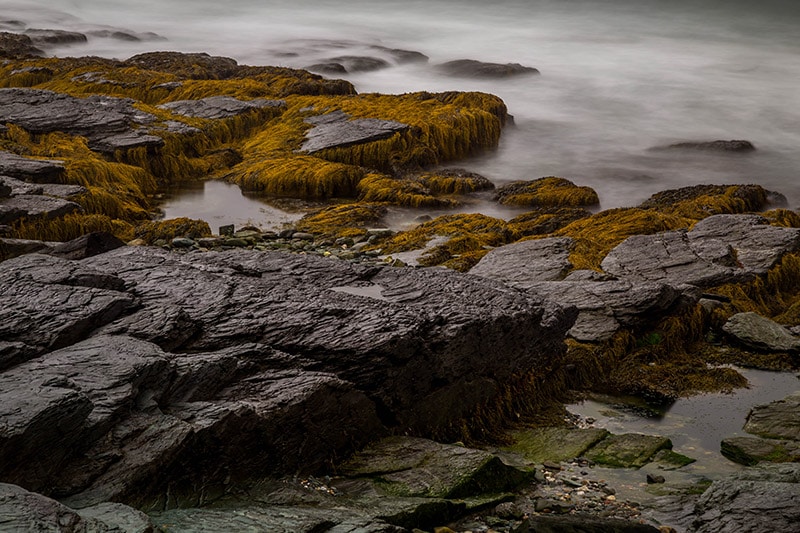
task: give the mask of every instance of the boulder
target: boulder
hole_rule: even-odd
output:
[[[231,58],[210,55],[206,53],[186,53],[167,51],[160,51],[156,52],[149,52],[133,56],[123,62],[123,66],[132,66],[147,70],[152,70],[172,73],[176,75],[190,79],[226,79],[236,74],[239,69],[237,61]]]
[[[585,454],[586,458],[601,465],[626,468],[639,468],[651,461],[658,451],[673,448],[670,439],[663,437],[632,433],[627,434],[611,435],[602,440],[591,448]]]
[[[527,75],[540,74],[537,69],[516,63],[511,63],[503,64],[482,62],[476,60],[462,59],[447,62],[436,66],[436,70],[441,73],[449,76],[493,79],[513,77]]]
[[[720,450],[723,456],[734,462],[748,466],[755,465],[762,461],[775,463],[800,462],[800,442],[774,439],[766,439],[754,437],[732,437],[722,440]]]
[[[13,59],[32,57],[43,56],[44,52],[34,44],[30,36],[21,34],[5,32],[0,32],[0,57],[15,58]]]
[[[327,59],[324,63],[333,63],[342,65],[346,72],[367,72],[384,69],[390,67],[390,63],[380,58],[365,56],[338,56]]]
[[[800,462],[751,468],[714,482],[701,496],[694,509],[694,519],[690,530],[700,533],[733,533],[743,531],[758,533],[772,533],[780,531],[793,531],[800,520]]]
[[[371,47],[374,49],[390,56],[395,61],[400,64],[415,63],[428,63],[429,57],[421,53],[422,52],[399,49],[395,49],[376,45]]]
[[[180,115],[191,117],[209,119],[219,119],[228,118],[248,113],[256,109],[271,108],[280,110],[286,106],[285,101],[279,100],[256,99],[252,100],[242,100],[229,96],[214,96],[196,100],[183,100],[170,102],[160,105],[160,108],[170,110]]]
[[[783,399],[764,405],[754,407],[749,414],[744,429],[749,433],[767,438],[784,439],[800,442],[800,391]]]
[[[568,258],[574,241],[567,237],[554,237],[549,238],[521,241],[493,249],[485,256],[470,270],[470,274],[498,280],[515,287],[526,289],[541,281],[553,281],[563,279],[573,267]]]
[[[82,211],[82,207],[78,204],[64,199],[40,195],[19,195],[0,199],[0,224],[9,224],[22,218],[29,219],[52,219],[64,216],[68,214]]]
[[[732,315],[722,327],[724,332],[740,343],[752,349],[770,352],[800,352],[800,338],[792,334],[788,329],[769,319],[752,312],[746,312]]]
[[[82,33],[68,31],[56,29],[26,29],[24,34],[31,38],[34,45],[45,47],[75,44],[82,44],[88,42],[86,35]]]
[[[398,133],[405,132],[410,126],[398,122],[375,119],[352,119],[342,111],[334,111],[334,112],[305,119],[306,123],[314,126],[306,132],[305,140],[299,151],[310,153],[315,153],[329,148],[342,147],[366,143],[391,137]]]
[[[26,182],[39,183],[58,183],[65,170],[62,161],[52,160],[33,159],[17,155],[11,152],[0,150],[0,175],[12,177]],[[18,192],[14,194],[26,194]]]
[[[95,533],[117,531],[98,521],[90,518],[84,519],[75,511],[54,500],[26,490],[21,487],[12,484],[0,483],[0,522],[8,532],[58,531],[60,533]],[[140,533],[150,533],[152,529],[143,529]]]

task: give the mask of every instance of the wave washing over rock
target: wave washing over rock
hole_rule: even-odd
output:
[[[10,4],[0,25],[0,386],[0,527],[13,531],[276,531],[331,532],[484,531],[781,531],[797,521],[797,395],[752,409],[743,431],[719,443],[736,474],[715,473],[665,435],[614,434],[564,409],[564,403],[602,394],[645,410],[663,409],[678,397],[709,391],[730,391],[748,384],[733,364],[795,372],[800,364],[800,216],[770,177],[786,146],[766,135],[747,142],[737,136],[650,138],[640,156],[605,154],[622,165],[687,161],[725,176],[699,185],[696,174],[676,188],[666,173],[625,200],[636,207],[605,208],[609,197],[595,175],[573,171],[597,166],[591,149],[572,166],[556,157],[551,171],[533,164],[559,136],[540,136],[549,119],[519,104],[520,88],[538,98],[567,78],[551,63],[512,57],[459,57],[385,43],[407,39],[409,19],[400,17],[381,39],[361,34],[291,42],[279,34],[263,56],[294,68],[241,60],[268,48],[262,39],[244,48],[248,26],[238,18],[265,8],[248,2],[202,7],[177,39],[161,22],[135,31],[86,21],[131,8],[112,1],[77,18],[52,9]],[[292,222],[275,229],[186,218],[160,219],[157,205],[170,189],[220,179],[279,207],[300,210]],[[197,43],[186,37],[214,15],[217,33],[234,20],[242,32],[222,32],[205,52],[152,51]],[[421,45],[465,34],[465,22],[482,12],[475,6],[443,19],[443,36],[415,42]],[[366,88],[398,82],[431,84],[400,95],[368,93]],[[616,491],[608,469],[619,469],[649,488]],[[529,13],[532,5],[510,3],[483,28]],[[653,37],[636,31],[631,42],[592,43],[592,47],[633,50]],[[579,90],[569,97],[602,114],[614,109]],[[563,8],[541,1],[541,20],[565,23]],[[640,16],[609,7],[599,19],[605,25]],[[772,168],[762,183],[739,183],[740,172]],[[225,46],[239,47],[237,59],[217,55]],[[566,37],[559,57],[576,60]],[[520,139],[529,149],[504,159]],[[771,47],[748,40],[756,57]],[[278,21],[299,11],[273,8]],[[425,4],[433,15],[450,4]],[[485,207],[505,213],[502,218],[480,213]],[[65,58],[65,50],[99,53]],[[160,12],[181,14],[182,2]],[[737,99],[723,92],[723,109]],[[743,81],[741,97],[756,89]],[[502,35],[518,36],[515,22]]]

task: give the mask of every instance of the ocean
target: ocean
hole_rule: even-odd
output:
[[[412,91],[479,90],[503,97],[516,124],[506,129],[498,150],[457,164],[500,183],[556,175],[596,189],[605,208],[636,205],[657,191],[694,184],[755,183],[787,195],[790,207],[800,207],[800,13],[800,2],[769,0],[755,2],[735,0],[527,0],[475,1],[295,0],[287,3],[274,0],[92,0],[0,1],[0,21],[20,20],[29,28],[54,28],[87,31],[112,28],[161,36],[138,41],[91,37],[89,43],[52,49],[53,55],[94,55],[124,59],[139,52],[157,50],[200,51],[232,57],[243,64],[305,67],[330,57],[344,55],[380,55],[375,46],[422,52],[430,58],[427,63],[394,64],[387,69],[336,76],[352,81],[359,92],[403,93]],[[458,58],[538,67],[542,75],[498,80],[481,80],[449,77],[436,72],[431,66]],[[758,150],[748,154],[652,152],[649,148],[681,141],[706,141],[720,139],[748,139]]]

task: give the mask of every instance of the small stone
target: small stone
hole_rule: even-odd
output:
[[[561,471],[562,469],[560,464],[548,461],[543,462],[543,467],[548,470],[557,471]]]
[[[233,224],[229,225],[219,226],[219,235],[222,236],[233,236],[235,231],[235,226]]]
[[[511,502],[505,502],[496,506],[494,512],[496,516],[502,519],[510,520],[515,519],[520,519],[525,515],[522,511],[515,503]]]
[[[247,240],[238,238],[227,238],[224,242],[224,246],[239,247],[246,247],[250,245],[250,244]]]
[[[314,236],[313,234],[304,232],[295,232],[297,233],[293,233],[292,238],[307,241],[313,241],[315,237]]]
[[[171,244],[173,247],[180,248],[189,248],[195,245],[195,241],[191,239],[183,237],[177,237],[172,239]]]
[[[605,498],[605,500],[610,501],[616,501],[616,499],[615,495],[611,494],[612,495],[607,495]]]
[[[293,229],[285,229],[279,232],[279,237],[283,239],[291,239],[295,232],[295,230]]]
[[[665,483],[665,480],[664,476],[649,474],[647,474],[646,478],[646,482],[649,484],[658,484]]]

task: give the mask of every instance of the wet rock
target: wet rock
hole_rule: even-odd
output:
[[[314,126],[306,132],[305,140],[299,151],[313,153],[330,148],[348,146],[366,143],[391,137],[397,133],[406,131],[410,126],[394,121],[362,118],[351,120],[349,116],[340,110],[334,112],[305,119],[305,122]]]
[[[187,53],[161,51],[157,52],[151,52],[135,55],[122,63],[127,66],[135,66],[147,70],[152,70],[171,73],[191,79],[226,79],[236,74],[239,68],[238,63],[232,58],[213,56],[206,53]]]
[[[648,463],[659,450],[672,448],[672,444],[669,438],[632,433],[627,434],[610,435],[587,451],[584,456],[588,459],[602,465],[625,468],[638,468]]]
[[[43,56],[44,52],[33,43],[30,36],[16,33],[0,32],[0,57],[4,57],[16,59]]]
[[[113,153],[115,149],[125,149],[137,146],[152,146],[156,141],[143,126],[149,125],[156,121],[156,117],[135,108],[133,99],[95,95],[84,98],[76,98],[68,95],[45,90],[18,88],[0,89],[0,121],[18,125],[34,134],[48,133],[58,131],[87,137],[91,148]],[[141,144],[135,143],[138,137]]]
[[[196,100],[185,100],[169,102],[158,107],[170,110],[178,114],[191,117],[210,119],[219,119],[228,118],[247,113],[257,109],[269,108],[280,109],[285,108],[285,101],[261,99],[249,100],[242,100],[229,96],[214,96]]]
[[[750,531],[756,533],[770,533],[780,531],[792,531],[800,519],[800,463],[763,466],[756,468],[750,468],[713,483],[702,495],[696,505],[692,530],[701,533],[731,533],[743,531]]]
[[[17,239],[7,238],[0,238],[0,262],[16,257],[27,254],[41,253],[46,254],[50,253],[55,243],[50,243],[34,240]]]
[[[106,502],[101,504],[80,509],[77,513],[84,519],[88,521],[94,520],[108,526],[110,531],[118,531],[126,533],[153,533],[155,530],[155,525],[145,513],[119,503]]]
[[[305,69],[313,72],[317,72],[323,74],[339,75],[347,73],[347,69],[341,64],[336,62],[325,62],[321,63],[316,63],[305,67]]]
[[[670,145],[653,148],[653,150],[688,150],[718,152],[728,152],[745,153],[755,151],[755,147],[750,141],[744,140],[718,140],[714,141],[688,142],[675,143]]]
[[[54,500],[12,484],[0,483],[0,514],[4,528],[9,527],[8,531],[57,531],[61,533],[78,533],[111,531],[110,529],[92,518],[84,519],[78,513]],[[146,529],[141,533],[147,533]]]
[[[800,337],[795,336],[786,328],[769,319],[752,312],[733,314],[722,327],[723,331],[745,346],[758,350],[772,352],[800,351]]]
[[[800,462],[800,442],[795,441],[772,439],[766,439],[754,437],[733,437],[724,439],[721,443],[721,454],[733,462],[749,466],[755,465],[762,461],[779,463],[792,462]]]
[[[471,274],[498,280],[518,288],[527,289],[537,282],[560,280],[564,278],[572,266],[569,260],[569,255],[574,241],[570,238],[553,237],[519,242],[497,248],[491,251],[479,261],[477,265],[470,270]]]
[[[38,195],[20,195],[11,197],[0,199],[0,224],[9,224],[22,218],[31,219],[54,219],[68,214],[82,211],[81,205],[63,199]]]
[[[548,427],[544,428],[535,428],[511,433],[515,444],[505,449],[520,454],[528,461],[536,463],[564,461],[583,456],[586,451],[610,434],[607,430],[598,428],[582,429],[562,427]]]
[[[518,531],[529,531],[539,533],[659,533],[659,529],[652,526],[621,519],[607,519],[576,515],[574,516],[534,516],[527,519]]]
[[[532,477],[530,473],[506,465],[497,457],[489,453],[460,446],[440,444],[430,440],[408,437],[389,437],[369,446],[340,466],[341,473],[349,477],[380,476],[375,482],[381,491],[395,496],[437,498],[462,498],[489,493],[498,493],[514,489]]]
[[[365,56],[351,56],[340,56],[331,58],[325,62],[330,63],[336,63],[342,65],[347,72],[369,72],[384,69],[390,67],[390,64],[386,61],[380,58]]]
[[[83,259],[107,252],[126,245],[125,243],[110,233],[104,232],[92,232],[67,242],[57,244],[53,248],[51,255],[72,260]]]
[[[190,248],[197,243],[193,240],[188,238],[182,237],[176,237],[171,240],[171,246],[178,248]]]
[[[11,178],[5,178],[0,175],[0,199],[8,197],[12,195],[13,188],[6,182]]]
[[[800,391],[780,400],[765,405],[754,407],[749,414],[744,429],[749,433],[763,437],[769,438],[786,439],[800,442]]]
[[[48,46],[76,44],[80,44],[88,42],[86,35],[81,33],[55,29],[27,29],[24,33],[29,37],[35,45],[47,47]]]
[[[500,64],[483,62],[474,60],[462,59],[444,63],[436,66],[436,70],[446,75],[460,77],[487,78],[491,79],[496,78],[505,78],[526,75],[539,74],[538,70],[534,68],[521,65],[517,63]]]
[[[662,484],[666,482],[666,480],[664,476],[648,473],[646,476],[646,480],[647,484]]]
[[[373,46],[372,48],[389,55],[399,64],[416,63],[425,63],[430,59],[425,55],[417,51],[404,50],[400,49],[396,49],[380,46]]]
[[[494,200],[505,205],[511,205],[542,208],[553,207],[569,207],[592,206],[599,204],[599,198],[592,188],[585,186],[578,186],[564,178],[552,176],[531,180],[513,181],[497,189]]]
[[[65,170],[62,161],[52,160],[33,159],[17,155],[11,152],[0,150],[0,175],[19,179],[26,182],[39,183],[58,183]]]

